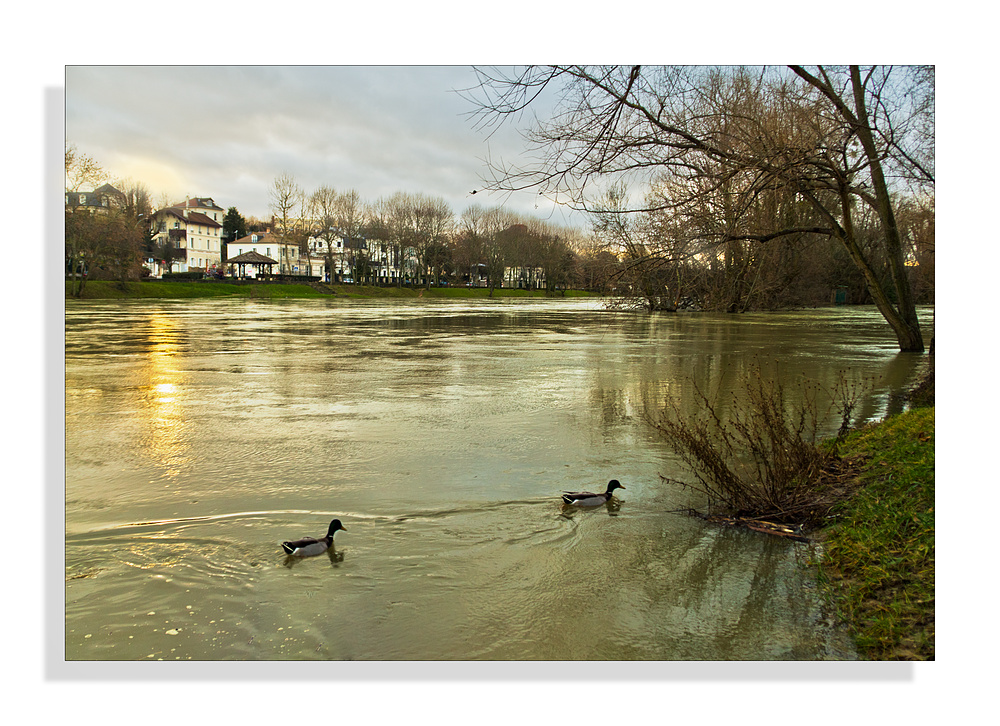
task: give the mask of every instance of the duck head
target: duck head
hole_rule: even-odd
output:
[[[339,519],[335,519],[331,521],[327,535],[327,537],[332,538],[336,531],[346,531]]]
[[[614,479],[609,482],[606,492],[610,494],[616,489],[626,489],[618,480]]]

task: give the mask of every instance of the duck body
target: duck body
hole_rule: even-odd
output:
[[[565,504],[576,506],[596,506],[605,504],[610,500],[615,489],[626,489],[618,480],[611,480],[608,485],[607,490],[603,493],[581,492],[563,492],[562,499]]]
[[[339,519],[334,519],[330,524],[327,535],[321,538],[306,537],[298,540],[281,542],[281,546],[287,555],[300,557],[316,556],[323,553],[332,547],[335,531],[346,531]]]

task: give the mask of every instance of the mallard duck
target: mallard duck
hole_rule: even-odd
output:
[[[281,543],[282,548],[288,555],[301,557],[318,555],[327,551],[333,544],[335,531],[346,531],[339,519],[334,519],[331,522],[326,536],[319,539],[308,537],[293,541],[286,541]]]
[[[606,492],[602,493],[580,492],[566,492],[562,494],[562,499],[566,504],[578,506],[595,506],[607,503],[611,498],[615,489],[626,489],[618,480],[611,480],[608,485]]]

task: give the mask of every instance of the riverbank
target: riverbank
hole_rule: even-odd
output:
[[[823,533],[823,554],[819,565],[820,579],[845,621],[852,627],[861,657],[876,660],[925,660],[934,658],[935,628],[935,512],[934,445],[935,408],[918,408],[848,434],[838,452],[845,457],[863,457],[865,462],[855,495],[836,508],[834,521]]]
[[[196,281],[188,282],[146,281],[125,283],[102,281],[90,281],[85,286],[81,299],[187,299],[194,298],[239,297],[264,299],[315,298],[395,298],[402,299],[423,297],[432,298],[489,298],[490,292],[488,288],[434,287],[429,289],[401,287],[379,287],[359,285],[317,285],[276,283],[258,284],[221,281]],[[547,297],[545,290],[495,289],[492,297]],[[568,297],[589,296],[595,293],[570,290],[556,295]],[[66,297],[71,299],[71,283],[66,282]]]

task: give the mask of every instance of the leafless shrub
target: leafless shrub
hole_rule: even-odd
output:
[[[653,423],[693,475],[695,482],[678,482],[706,495],[710,511],[724,510],[742,516],[767,517],[775,521],[807,523],[823,515],[834,500],[831,496],[846,466],[833,447],[821,445],[817,440],[820,424],[838,407],[842,420],[841,434],[849,428],[852,412],[866,389],[865,381],[850,380],[842,371],[833,390],[825,390],[815,382],[803,380],[795,404],[791,404],[783,386],[775,378],[762,374],[760,363],[754,362],[745,374],[741,393],[734,393],[729,407],[695,386],[696,399],[701,403],[701,414],[685,418],[676,400],[669,400],[659,421]]]

